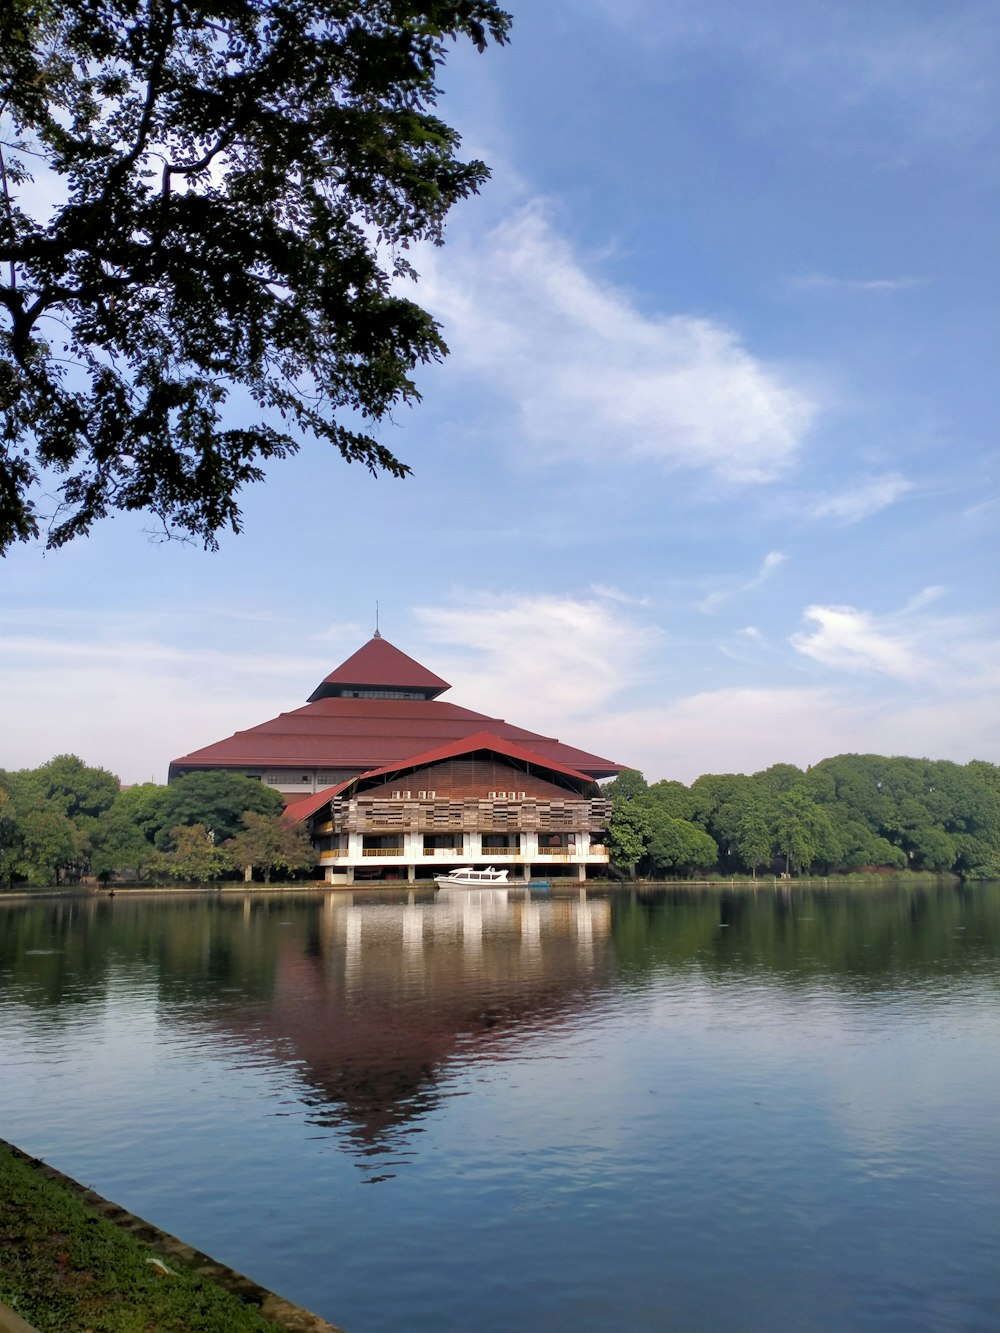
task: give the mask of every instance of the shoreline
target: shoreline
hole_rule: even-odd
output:
[[[222,895],[251,897],[278,896],[293,894],[313,896],[379,893],[401,897],[414,892],[434,893],[438,890],[433,880],[413,881],[363,881],[352,884],[301,883],[267,884],[238,882],[196,885],[116,885],[108,887],[84,884],[30,888],[0,888],[0,901],[79,898],[100,900],[118,897],[171,896],[193,895],[201,897]],[[835,876],[785,877],[773,876],[667,880],[633,879],[551,880],[545,894],[575,896],[581,891],[599,890],[634,891],[658,889],[719,889],[742,890],[844,887],[866,888],[891,882],[910,883],[914,885],[988,883],[990,880],[966,880],[952,872],[898,871],[863,871]],[[531,887],[516,880],[502,886],[514,890],[525,890]]]

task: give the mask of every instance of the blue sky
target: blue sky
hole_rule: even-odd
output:
[[[456,47],[440,110],[495,173],[484,194],[454,211],[446,247],[419,255],[417,296],[441,319],[452,355],[422,376],[423,403],[380,428],[383,440],[415,469],[410,480],[375,479],[310,446],[244,497],[245,534],[223,538],[221,552],[150,539],[151,520],[120,516],[63,551],[22,546],[6,559],[0,596],[1,765],[20,768],[68,750],[131,781],[164,780],[169,759],[303,703],[318,681],[372,633],[377,599],[384,636],[454,684],[450,698],[641,768],[651,780],[815,761],[845,750],[1000,760],[998,557],[998,376],[1000,17],[994,3],[848,0],[553,0],[514,7],[513,44],[483,56]]]

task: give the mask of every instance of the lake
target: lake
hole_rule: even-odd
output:
[[[0,1136],[352,1333],[637,1330],[705,1331],[982,1330],[1000,1328],[1000,885],[791,888],[767,884],[756,890],[656,889],[547,893],[125,895],[0,902]]]

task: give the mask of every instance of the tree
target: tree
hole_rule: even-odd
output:
[[[222,771],[189,772],[162,789],[156,801],[157,826],[156,841],[161,848],[168,843],[174,826],[200,823],[210,830],[218,844],[235,835],[240,828],[247,811],[269,815],[279,814],[283,808],[281,796],[274,789],[247,777]]]
[[[639,797],[648,790],[648,785],[642,773],[638,770],[625,768],[613,780],[603,785],[601,789],[602,796],[615,802],[630,801]]]
[[[106,769],[87,766],[75,755],[60,754],[37,768],[0,773],[0,791],[4,792],[7,818],[0,843],[0,872],[7,881],[18,875],[33,884],[58,883],[61,872],[80,875],[86,871],[93,832],[99,819],[120,795],[119,779]]]
[[[489,177],[482,162],[459,160],[460,136],[433,113],[449,40],[505,43],[511,19],[491,0],[204,0],[5,0],[0,7],[0,106],[13,129],[0,146],[0,546],[37,536],[43,519],[51,547],[84,533],[111,510],[150,511],[167,527],[215,546],[221,529],[240,530],[239,491],[263,475],[262,462],[294,453],[305,439],[325,440],[349,460],[401,477],[410,469],[367,432],[395,406],[420,398],[411,372],[447,352],[436,321],[398,291],[399,279],[416,277],[406,250],[415,241],[441,242],[446,213]],[[32,490],[51,471],[61,476],[59,504],[52,515],[39,514]],[[51,183],[32,200],[27,162],[40,159]],[[242,424],[224,424],[227,401],[236,396]]]
[[[772,844],[777,852],[784,856],[786,873],[796,870],[806,870],[816,861],[836,862],[841,852],[827,813],[801,789],[792,789],[780,793],[773,802]]]
[[[715,841],[718,847],[720,866],[725,871],[740,869],[745,863],[738,848],[740,832],[744,825],[747,809],[761,802],[763,794],[758,791],[757,779],[739,774],[708,774],[698,778],[690,788],[692,807],[691,820],[703,828]]]
[[[734,846],[743,864],[755,879],[758,867],[766,865],[770,862],[773,854],[772,821],[768,803],[760,799],[752,799],[745,804],[737,824]]]
[[[151,783],[144,783],[121,791],[112,807],[97,820],[92,831],[90,861],[92,872],[100,878],[107,878],[116,873],[123,873],[143,880],[154,861],[157,849],[154,840],[162,822],[161,807],[166,793],[164,787]]]
[[[244,816],[242,829],[223,846],[232,868],[239,870],[261,869],[268,884],[273,870],[288,872],[312,869],[316,865],[317,857],[304,824],[289,822],[284,816],[270,816],[248,811]]]
[[[14,801],[4,786],[0,784],[0,882],[7,885],[11,884],[19,860],[23,843],[18,814]]]
[[[695,801],[690,789],[678,781],[662,780],[650,785],[643,799],[646,808],[659,810],[662,814],[676,819],[689,820],[693,816]]]
[[[634,878],[637,863],[644,857],[651,830],[648,814],[640,801],[620,799],[614,801],[608,831],[608,840],[611,859],[613,863],[626,866],[630,877]]]
[[[75,754],[61,754],[32,771],[32,779],[42,799],[60,810],[75,821],[83,817],[94,819],[110,808],[120,793],[120,780],[107,769],[87,766]]]
[[[647,850],[647,855],[654,873],[669,872],[690,875],[699,870],[704,871],[714,866],[718,858],[718,847],[714,840],[703,830],[687,820],[669,817],[658,817],[651,811],[652,827]]]
[[[155,872],[192,883],[203,883],[219,878],[228,867],[228,857],[221,847],[217,845],[211,833],[204,825],[198,823],[191,825],[179,825],[169,831],[167,849],[159,852],[152,862],[152,868]]]
[[[20,841],[19,854],[14,863],[14,871],[33,885],[58,884],[61,870],[78,865],[82,854],[80,834],[67,816],[48,806],[26,812],[20,819]]]

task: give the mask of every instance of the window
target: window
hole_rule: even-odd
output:
[[[340,692],[341,697],[348,698],[387,699],[422,700],[427,697],[424,691],[393,689],[360,689],[345,689]]]

